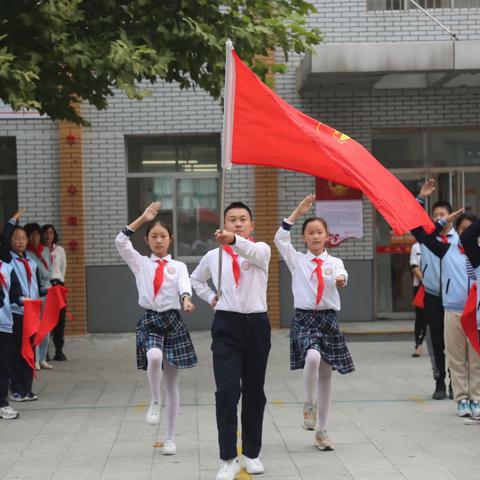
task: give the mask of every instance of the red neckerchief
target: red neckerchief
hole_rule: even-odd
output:
[[[27,245],[27,250],[35,254],[40,260],[48,271],[49,267],[42,255],[44,248],[45,248],[43,244],[39,243],[36,249],[30,244]]]

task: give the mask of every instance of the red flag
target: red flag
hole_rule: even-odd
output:
[[[61,310],[66,307],[66,298],[68,291],[63,285],[56,285],[48,289],[44,308],[42,313],[41,322],[35,339],[34,346],[39,345],[45,337],[58,323]]]
[[[39,327],[42,304],[42,300],[31,300],[29,299],[24,301],[24,312],[23,323],[22,342],[21,353],[26,362],[32,368],[35,377],[35,360],[32,342],[32,338],[37,332]]]
[[[424,308],[425,288],[423,285],[420,285],[414,298],[412,302],[412,305],[419,308]]]
[[[477,318],[476,319],[478,301],[477,284],[475,283],[471,289],[465,305],[463,314],[461,318],[461,324],[464,331],[470,343],[480,357],[480,345],[478,333]]]
[[[230,60],[227,46],[227,72],[225,84],[225,101],[224,142],[231,140],[231,151],[224,147],[224,167],[229,168],[229,163],[263,165],[303,172],[361,190],[369,199],[390,225],[396,234],[402,234],[422,225],[429,233],[435,228],[426,212],[397,178],[385,168],[361,145],[343,133],[304,114],[291,106],[260,81],[232,50]],[[233,112],[226,110],[231,105]]]

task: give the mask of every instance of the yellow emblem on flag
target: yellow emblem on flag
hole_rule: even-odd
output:
[[[334,138],[341,144],[345,143],[351,139],[349,136],[337,130],[336,129],[333,133]]]

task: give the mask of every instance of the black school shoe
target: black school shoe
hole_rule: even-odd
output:
[[[432,399],[437,400],[442,400],[447,398],[446,388],[444,380],[436,380],[436,387],[434,392],[432,396]]]
[[[55,357],[54,355],[54,360],[57,361],[66,361],[67,359],[67,358],[63,352],[61,350],[60,352],[56,352]]]

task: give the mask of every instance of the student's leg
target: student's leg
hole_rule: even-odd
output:
[[[305,358],[305,365],[303,371],[303,375],[305,395],[305,403],[312,405],[315,403],[318,390],[319,371],[321,360],[320,352],[314,349],[308,349]]]
[[[10,379],[10,368],[12,353],[13,341],[13,337],[11,333],[4,332],[0,332],[0,408],[4,407],[9,405],[8,398],[8,391]]]
[[[150,387],[151,395],[151,401],[158,403],[160,400],[160,388],[162,377],[162,365],[163,355],[161,350],[157,348],[152,348],[147,351],[147,374],[148,382]]]
[[[212,342],[213,364],[216,387],[215,397],[216,401],[216,415],[220,453],[220,459],[227,461],[237,457],[237,406],[240,396],[241,388],[240,383],[242,371],[242,354],[241,343],[242,333],[240,329],[240,323],[239,314],[228,312],[217,311],[212,326]]]
[[[425,298],[425,314],[430,326],[430,331],[435,359],[435,363],[437,371],[437,375],[436,380],[445,382],[445,355],[444,332],[444,313],[441,298],[426,293]]]
[[[467,342],[468,356],[468,372],[469,392],[469,396],[470,400],[480,402],[480,356],[476,352],[474,348]]]
[[[64,339],[64,334],[66,314],[66,307],[60,311],[60,318],[58,323],[53,331],[53,340],[55,348],[55,360],[60,360],[63,355]]]
[[[317,420],[316,430],[320,430],[323,432],[327,430],[328,415],[331,403],[331,390],[332,368],[328,363],[322,360],[319,367],[318,384]]]
[[[22,341],[23,323],[23,318],[21,315],[13,314],[13,330],[12,334],[13,345],[12,352],[10,376],[10,391],[13,393],[18,393],[23,397],[30,392],[25,391],[26,389],[24,376],[25,376],[24,360],[21,354]]]
[[[458,402],[463,399],[468,399],[468,382],[467,359],[467,339],[461,326],[460,320],[461,314],[450,311],[445,311],[445,342],[448,364],[452,382],[455,402]]]
[[[39,347],[39,354],[38,361],[42,362],[46,361],[48,350],[50,335],[51,334],[47,334],[40,344]]]
[[[266,368],[271,344],[269,319],[266,314],[256,314],[246,316],[245,327],[245,347],[243,359],[242,392],[242,412],[241,416],[242,426],[242,450],[244,455],[250,458],[257,458],[261,450],[264,412],[266,401],[264,390]]]
[[[435,362],[435,358],[432,343],[430,331],[430,327],[426,322],[426,328],[425,341],[431,364],[432,368],[433,376],[433,378],[437,378],[438,376]]]
[[[179,409],[179,398],[178,377],[179,369],[173,367],[166,361],[164,361],[164,373],[163,382],[165,394],[165,409],[167,425],[165,439],[175,441],[176,425]]]

